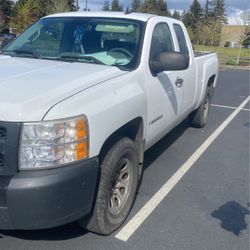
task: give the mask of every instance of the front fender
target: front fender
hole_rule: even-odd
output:
[[[52,120],[75,116],[83,114],[87,116],[89,124],[90,142],[90,148],[89,157],[93,157],[99,155],[102,146],[108,137],[114,132],[130,121],[138,117],[142,117],[144,121],[147,120],[146,113],[147,115],[147,104],[140,76],[134,71],[90,88],[67,99],[59,103],[48,112],[44,118],[44,120]],[[144,130],[147,128],[144,125]],[[145,130],[144,133],[144,137],[146,133]]]

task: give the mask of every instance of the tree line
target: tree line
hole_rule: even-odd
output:
[[[49,14],[60,12],[73,11],[77,11],[75,0],[19,0],[15,2],[11,0],[0,0],[0,33],[5,33],[10,27],[14,28],[17,33],[21,32],[37,20],[42,17]]]
[[[131,6],[130,11],[132,12],[149,13],[158,15],[163,16],[173,17],[177,19],[181,19],[181,14],[179,11],[175,10],[172,15],[168,7],[167,1],[163,0],[144,0],[146,1],[138,0],[132,0],[131,2]],[[111,2],[108,0],[104,0],[104,1],[102,9],[104,11],[123,11],[124,9],[122,5],[119,0],[112,0]]]
[[[220,37],[222,24],[227,23],[224,0],[207,0],[205,6],[202,6],[198,0],[194,0],[188,10],[181,12],[177,10],[171,12],[168,7],[167,1],[163,0],[131,0],[131,11],[136,12],[149,13],[164,16],[172,17],[177,19],[183,21],[187,28],[192,41],[196,44],[211,45],[218,45]],[[77,4],[75,0],[20,0],[15,2],[11,0],[0,0],[0,32],[9,27],[14,27],[18,33],[22,31],[39,18],[48,14],[67,11],[77,11]],[[123,7],[119,0],[104,0],[102,10],[105,11],[123,11]]]
[[[188,11],[183,15],[183,21],[187,28],[190,36],[193,41],[197,44],[208,45],[213,46],[217,46],[219,45],[222,26],[227,23],[226,13],[225,12],[225,4],[224,0],[207,0],[204,7],[201,6],[198,0],[194,0]]]
[[[198,44],[209,45],[214,46],[219,44],[220,37],[222,25],[227,23],[227,20],[225,10],[225,4],[224,0],[207,0],[203,7],[198,0],[194,0],[188,10],[181,12],[175,9],[172,13],[168,8],[167,1],[161,0],[131,0],[131,8],[132,12],[150,13],[153,14],[171,17],[183,21],[194,44]],[[123,6],[120,4],[119,0],[112,0],[111,4],[108,0],[104,0],[103,11],[119,11],[123,10]]]

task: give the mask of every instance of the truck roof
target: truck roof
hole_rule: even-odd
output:
[[[108,12],[104,11],[100,12],[90,12],[82,11],[80,12],[69,12],[53,14],[45,17],[45,18],[54,17],[101,17],[118,18],[138,20],[146,22],[152,17],[157,17],[157,15],[141,13],[133,13],[125,14],[125,12]]]

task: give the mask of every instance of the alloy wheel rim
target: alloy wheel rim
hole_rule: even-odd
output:
[[[132,178],[132,165],[130,161],[126,158],[123,158],[118,162],[117,167],[117,174],[116,172],[115,180],[112,186],[110,194],[109,207],[110,212],[115,215],[119,214],[120,212],[123,208],[126,202],[127,201],[131,186]]]

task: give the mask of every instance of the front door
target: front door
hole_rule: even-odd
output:
[[[182,78],[182,71],[165,71],[167,72],[162,72],[155,76],[150,72],[145,76],[146,80],[146,84],[148,103],[148,122],[149,120],[148,129],[148,143],[150,146],[156,142],[165,133],[172,129],[179,117],[181,113],[182,101],[183,97]],[[168,24],[164,22],[156,24],[153,32],[151,45],[150,52],[150,59],[152,59],[158,55],[162,52],[168,52],[175,51],[172,36]]]

